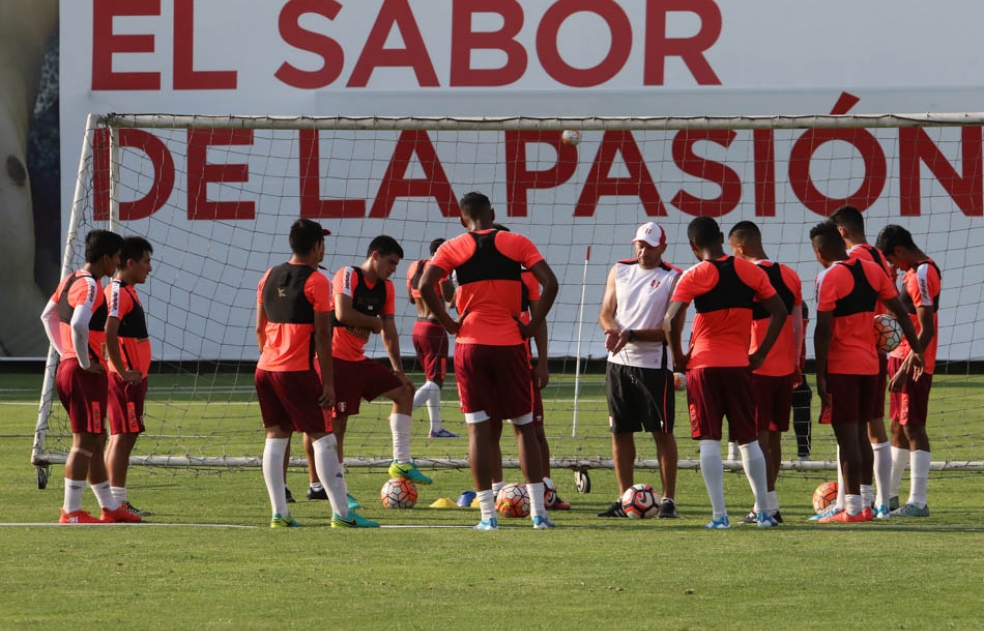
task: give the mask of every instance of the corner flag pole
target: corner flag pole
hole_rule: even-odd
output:
[[[578,316],[575,376],[573,408],[572,437],[577,438],[578,408],[580,385],[581,349],[583,318],[586,290],[586,280],[590,255],[591,246],[589,245],[586,250],[582,280],[582,288]]]

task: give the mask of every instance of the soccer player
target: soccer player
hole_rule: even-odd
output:
[[[910,463],[911,477],[910,495],[906,503],[891,512],[893,516],[924,517],[929,515],[926,490],[931,460],[930,443],[926,431],[929,398],[937,351],[938,310],[941,287],[941,273],[936,263],[916,246],[909,231],[899,225],[887,225],[878,235],[876,245],[890,263],[904,272],[900,297],[902,305],[917,328],[925,362],[922,375],[917,382],[910,378],[911,346],[904,340],[890,356],[888,370],[890,376],[890,409],[893,461],[890,496],[897,499],[900,481],[906,463]]]
[[[867,427],[868,437],[873,452],[872,471],[862,470],[862,495],[865,506],[872,506],[877,513],[879,507],[887,506],[891,508],[889,497],[892,463],[890,444],[885,427],[885,401],[888,377],[887,363],[887,354],[879,353],[879,368],[873,416]],[[829,217],[828,221],[836,226],[846,245],[849,256],[876,263],[894,284],[895,278],[884,257],[876,248],[867,242],[863,216],[859,210],[851,206],[843,206]],[[839,484],[838,501],[833,510],[843,509],[844,485]],[[878,305],[876,313],[886,313],[882,307]],[[887,514],[878,513],[877,517],[886,518]]]
[[[667,308],[682,271],[665,262],[662,257],[667,247],[665,231],[657,223],[650,222],[639,225],[633,240],[635,258],[617,262],[610,270],[598,321],[606,335],[606,348],[609,352],[606,373],[606,385],[613,458],[620,495],[607,510],[598,513],[598,517],[624,517],[621,495],[634,484],[634,465],[636,457],[635,433],[645,431],[651,433],[656,444],[662,488],[662,496],[658,518],[676,518],[678,513],[675,503],[678,451],[673,431],[675,408],[674,367],[666,344],[667,340],[663,325]]]
[[[306,432],[313,442],[315,463],[320,480],[324,483],[333,512],[331,523],[333,528],[363,528],[378,527],[378,523],[364,518],[348,508],[347,491],[330,416],[326,413],[335,403],[331,354],[331,289],[327,277],[317,271],[325,253],[324,236],[331,234],[315,221],[300,218],[291,225],[289,239],[292,255],[289,261],[271,268],[261,277],[257,292],[256,337],[261,353],[255,375],[255,386],[266,435],[263,457],[263,474],[272,507],[271,528],[296,527],[300,525],[289,513],[286,499],[283,463],[290,436],[295,431]],[[320,377],[314,366],[316,360],[320,366]]]
[[[920,345],[913,323],[906,317],[893,283],[878,264],[848,255],[845,242],[834,223],[824,222],[811,229],[810,236],[816,257],[824,268],[816,278],[817,312],[814,340],[816,356],[817,390],[823,409],[822,413],[832,424],[837,441],[840,467],[845,487],[845,509],[821,517],[818,523],[861,522],[888,515],[888,505],[877,505],[874,510],[862,504],[862,475],[871,468],[873,458],[866,426],[877,413],[875,404],[878,397],[879,363],[872,327],[878,301],[899,319],[914,351],[909,361],[917,375],[923,364]]]
[[[533,426],[532,379],[525,340],[531,337],[543,323],[556,297],[558,286],[554,273],[532,242],[524,236],[493,229],[494,211],[487,196],[477,192],[465,194],[460,203],[462,224],[469,232],[448,241],[438,250],[421,279],[421,296],[449,333],[456,334],[455,363],[459,395],[469,434],[469,460],[481,511],[481,520],[475,529],[495,531],[498,527],[491,484],[490,416],[510,421],[521,432],[520,458],[531,502],[531,513],[534,529],[553,528],[544,506],[541,458]],[[544,290],[528,323],[519,320],[522,307],[522,285],[521,272],[523,267],[529,269]],[[458,321],[450,318],[433,283],[455,271],[459,285],[457,299]]]
[[[677,284],[664,320],[664,330],[669,341],[676,370],[687,370],[687,396],[689,405],[692,437],[700,442],[700,466],[714,514],[706,527],[712,529],[730,528],[724,497],[721,446],[723,417],[727,415],[730,437],[739,443],[744,470],[752,488],[758,527],[773,527],[779,524],[767,511],[767,464],[758,440],[752,391],[752,370],[760,368],[781,333],[787,313],[766,272],[752,263],[723,253],[723,236],[716,221],[709,217],[698,217],[688,224],[688,237],[692,251],[700,263],[684,272]],[[769,324],[765,335],[754,352],[749,354],[755,300],[769,313]],[[682,326],[691,300],[696,308],[689,353],[684,353],[681,344]]]
[[[393,460],[389,470],[390,477],[405,477],[418,484],[432,484],[432,479],[420,472],[410,458],[410,438],[412,418],[413,385],[403,372],[398,333],[395,324],[395,289],[390,280],[405,252],[393,237],[382,235],[374,238],[369,245],[366,258],[361,265],[342,268],[335,274],[333,284],[335,329],[332,344],[335,389],[337,398],[334,410],[334,431],[338,441],[338,456],[342,459],[345,434],[349,417],[359,413],[361,399],[368,401],[383,397],[392,401],[393,405],[389,420],[392,435]],[[380,333],[391,365],[391,370],[365,356],[364,348],[373,333]]]
[[[799,370],[803,331],[802,302],[802,284],[800,278],[792,268],[770,260],[764,249],[761,232],[753,221],[740,221],[729,232],[729,245],[735,256],[755,264],[764,270],[790,316],[786,320],[778,339],[761,366],[753,371],[752,380],[756,419],[759,435],[759,444],[766,458],[768,495],[766,509],[777,522],[782,523],[775,483],[782,463],[781,434],[789,430],[794,388],[803,380]],[[749,352],[753,354],[766,335],[769,322],[769,313],[756,303],[753,307],[752,338]],[[740,523],[757,523],[757,515],[753,510]]]
[[[440,408],[441,400],[441,392],[446,374],[449,341],[447,333],[420,296],[419,283],[429,259],[421,259],[411,264],[408,270],[407,285],[410,303],[416,306],[418,316],[412,334],[413,343],[419,360],[424,370],[426,382],[414,393],[412,411],[426,404],[430,423],[429,438],[457,438],[457,436],[443,427]],[[428,247],[432,257],[446,239],[434,239]],[[448,285],[448,281],[442,279],[440,283],[442,294],[446,296],[453,291]]]
[[[117,274],[105,290],[105,300],[109,307],[105,330],[109,372],[108,409],[110,436],[106,459],[111,493],[122,509],[142,517],[151,514],[138,509],[129,502],[126,482],[130,455],[139,435],[145,431],[144,418],[144,405],[148,384],[147,377],[151,360],[151,348],[145,313],[134,286],[145,283],[152,269],[151,258],[154,249],[147,240],[138,236],[124,238]]]
[[[65,524],[81,524],[143,521],[141,517],[122,509],[112,494],[104,460],[105,435],[105,419],[108,383],[103,352],[107,307],[100,279],[116,273],[123,244],[122,237],[107,230],[92,230],[85,236],[85,265],[62,280],[41,315],[49,341],[61,357],[56,374],[56,390],[72,424],[73,444],[65,463],[65,484],[64,501],[59,522]],[[96,518],[82,508],[82,496],[87,480],[101,508],[101,518]]]

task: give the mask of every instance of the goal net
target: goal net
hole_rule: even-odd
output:
[[[639,118],[343,118],[146,115],[91,116],[82,145],[76,192],[65,236],[64,273],[82,266],[85,233],[97,227],[148,238],[154,247],[152,275],[139,290],[148,317],[154,361],[150,376],[145,435],[138,441],[132,462],[156,466],[258,466],[264,437],[254,391],[256,285],[264,270],[289,258],[287,228],[299,217],[316,219],[332,231],[324,264],[331,271],[363,262],[370,239],[383,233],[397,238],[407,255],[396,274],[397,322],[404,361],[414,363],[411,331],[417,313],[406,297],[406,269],[413,260],[427,257],[429,242],[461,233],[456,199],[474,189],[491,197],[498,221],[534,240],[556,273],[562,288],[549,318],[551,382],[543,392],[546,428],[555,468],[612,466],[604,383],[605,349],[597,319],[608,271],[617,260],[633,257],[632,237],[638,224],[656,220],[667,232],[666,260],[684,269],[696,262],[686,240],[686,226],[695,215],[716,216],[725,234],[739,220],[753,220],[761,227],[768,256],[797,270],[810,311],[814,312],[813,280],[819,269],[808,240],[809,228],[846,203],[863,210],[870,242],[886,223],[903,224],[943,271],[938,367],[933,386],[929,427],[936,467],[982,468],[984,449],[984,377],[975,374],[984,355],[984,325],[981,320],[984,267],[984,172],[980,115]],[[451,373],[442,393],[444,424],[461,439],[429,439],[425,407],[414,413],[412,451],[421,466],[468,466],[466,433]],[[390,452],[389,405],[375,401],[350,420],[345,450],[348,466],[388,464]],[[71,429],[53,387],[57,356],[50,352],[32,459],[40,467],[63,461],[71,445]],[[814,400],[811,460],[801,461],[792,431],[783,440],[788,467],[831,468],[835,445],[830,427],[818,426]],[[682,466],[696,466],[699,448],[689,440],[684,392],[678,392],[676,428]],[[655,446],[639,442],[639,467],[656,467]],[[509,431],[502,441],[508,465],[517,464]],[[563,130],[581,131],[580,145],[562,141]],[[386,357],[376,338],[366,347],[369,356]],[[300,445],[293,446],[295,464],[304,462]],[[810,325],[807,355],[813,357]]]

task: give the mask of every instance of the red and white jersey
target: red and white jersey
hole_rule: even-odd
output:
[[[614,320],[621,330],[632,330],[661,328],[670,299],[674,281],[682,272],[677,268],[664,262],[652,269],[646,269],[639,265],[637,259],[618,261],[614,266],[616,305]],[[663,367],[672,371],[672,358],[668,352],[664,352],[665,343],[641,341],[628,342],[617,354],[609,353],[608,362],[635,367],[654,368]],[[663,361],[664,355],[667,361],[665,367]]]

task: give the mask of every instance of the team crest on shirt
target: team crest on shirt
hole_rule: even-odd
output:
[[[286,298],[286,290],[282,288],[277,288],[278,296],[278,298]]]
[[[660,286],[662,281],[659,279],[653,279],[650,284],[651,289],[655,290],[656,289]]]

